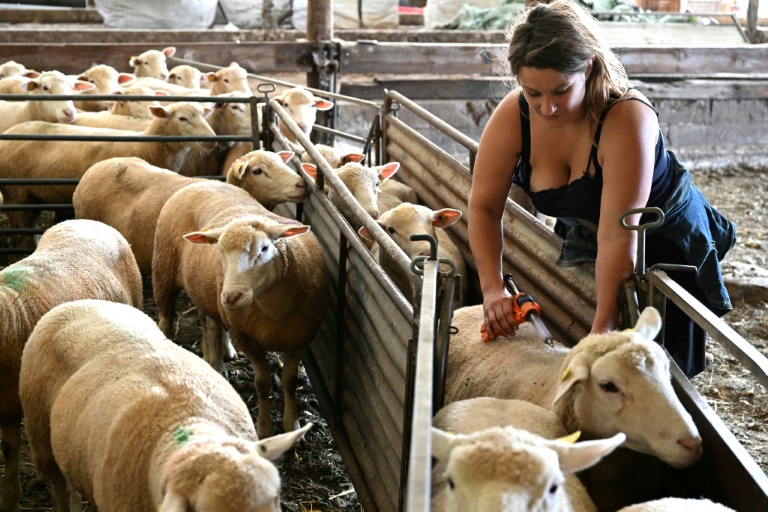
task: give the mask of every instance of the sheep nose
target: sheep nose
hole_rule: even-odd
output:
[[[63,120],[64,122],[69,123],[73,123],[76,119],[76,111],[68,109],[64,109],[62,112]]]
[[[694,454],[697,458],[701,456],[702,448],[702,441],[700,437],[696,436],[692,436],[690,437],[683,437],[677,441],[682,447]]]
[[[234,306],[241,300],[243,296],[242,292],[226,292],[222,293],[222,297],[224,305],[230,307]]]

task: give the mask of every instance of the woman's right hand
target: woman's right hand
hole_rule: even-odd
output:
[[[491,341],[500,336],[514,336],[517,328],[514,318],[514,297],[504,289],[499,292],[484,295],[483,309],[484,315],[484,329],[487,335],[487,341]]]

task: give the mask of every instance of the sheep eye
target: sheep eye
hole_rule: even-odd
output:
[[[269,245],[265,245],[261,247],[261,251],[262,253],[266,253],[267,252],[269,247],[267,246]]]
[[[392,227],[387,227],[387,232],[391,235],[393,235],[397,233],[395,229]]]
[[[556,484],[552,484],[548,490],[549,494],[555,494],[558,490],[558,485]]]
[[[144,61],[144,65],[148,66],[149,64],[149,62],[148,61]]]
[[[48,86],[44,86],[41,88],[45,91],[49,91],[49,87]]]
[[[620,392],[616,385],[612,382],[608,381],[609,382],[600,383],[599,386],[601,390],[607,393],[616,393]]]
[[[189,122],[189,121],[186,117],[182,116],[180,118],[179,116],[179,121],[184,122]]]
[[[252,170],[252,174],[256,176],[260,175],[264,172],[263,169],[257,167]]]
[[[449,486],[451,490],[455,489],[455,484],[452,478],[449,478],[448,481]]]
[[[225,83],[230,83],[230,80],[226,78],[224,80]]]

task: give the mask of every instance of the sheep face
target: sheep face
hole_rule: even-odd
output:
[[[95,85],[80,81],[76,81],[72,86],[66,76],[57,71],[43,73],[38,77],[22,84],[22,88],[32,94],[55,95],[71,95],[75,92],[80,92],[93,89]],[[39,102],[40,120],[70,124],[76,120],[77,114],[74,104],[72,100],[58,100],[60,101]]]
[[[572,444],[564,440],[548,440],[524,430],[508,426],[494,427],[469,434],[450,435],[437,428],[432,427],[433,456],[446,464],[445,478],[449,484],[445,487],[447,511],[454,512],[466,512],[496,510],[528,512],[533,511],[541,512],[569,510],[564,489],[565,475],[591,466],[610,453],[624,441],[622,433],[609,439]]]
[[[131,101],[116,101],[109,111],[113,114],[120,115],[126,115],[146,119],[151,119],[154,115],[150,112],[149,107],[161,107],[158,101],[145,102]],[[151,88],[143,86],[132,86],[113,92],[119,95],[138,95],[153,96],[151,95],[164,96],[168,94],[166,93],[152,90]]]
[[[574,389],[574,409],[583,429],[601,437],[616,432],[625,432],[628,438],[626,448],[655,456],[674,467],[681,468],[690,466],[700,458],[702,451],[701,438],[691,417],[679,401],[671,385],[669,362],[665,352],[653,339],[661,327],[661,318],[654,308],[645,308],[634,330],[591,335],[580,341],[566,359],[566,367],[554,401],[558,402],[569,390]]]
[[[180,65],[173,68],[169,71],[169,75],[166,81],[169,83],[192,89],[197,89],[201,88],[202,72],[192,66],[186,65]]]
[[[152,77],[162,80],[166,80],[170,74],[167,65],[167,58],[172,57],[175,53],[175,47],[167,47],[161,51],[155,50],[149,50],[137,56],[131,57],[128,64],[134,68],[134,73],[136,77]]]
[[[23,64],[16,63],[15,61],[8,61],[0,65],[0,79],[1,79],[13,76],[20,76],[25,74],[27,70]]]
[[[85,94],[102,94],[106,95],[115,93],[122,90],[122,84],[126,84],[133,80],[133,76],[126,73],[118,73],[113,67],[105,65],[98,65],[90,68],[77,77],[78,80],[92,84],[93,88],[82,93]],[[108,110],[112,107],[114,102],[108,101],[78,101],[75,105],[82,110],[91,111],[99,111]]]
[[[211,95],[218,95],[230,92],[237,91],[242,92],[248,95],[252,95],[252,92],[248,84],[246,71],[235,62],[231,62],[230,66],[221,69],[214,73],[210,73],[206,75],[207,80],[211,83]]]
[[[274,99],[283,107],[304,134],[308,136],[315,123],[318,110],[329,110],[335,105],[331,102],[324,99],[315,97],[312,93],[300,87],[296,87],[285,91],[278,97]],[[290,142],[296,142],[296,137],[284,124],[280,119],[279,126],[281,131]]]
[[[226,102],[219,102],[215,103],[213,113],[209,121],[215,132],[220,135],[251,135],[252,128],[251,124],[250,105],[246,103]],[[219,96],[228,97],[247,97],[245,93],[235,91],[219,95]],[[233,146],[234,142],[219,143],[228,148]]]
[[[227,182],[238,186],[246,190],[263,205],[268,208],[275,205],[287,202],[300,203],[305,200],[308,192],[304,179],[285,163],[295,154],[289,151],[277,153],[261,150],[255,150],[236,160],[230,168],[227,175]]]
[[[256,296],[273,285],[283,275],[286,258],[282,253],[285,249],[281,239],[309,232],[310,227],[285,219],[280,223],[262,216],[234,220],[222,228],[188,234],[183,237],[193,243],[206,243],[217,244],[222,264],[222,289],[220,297],[221,307],[230,312],[241,311],[250,306]]]
[[[204,108],[197,103],[185,102],[180,102],[173,105],[165,106],[149,107],[149,110],[155,118],[161,119],[167,125],[164,130],[166,134],[170,134],[186,136],[215,136],[215,133],[206,120],[212,111],[210,108]],[[199,146],[208,152],[215,148],[215,142],[211,141],[207,142],[187,141],[180,143],[184,146],[191,147]]]
[[[382,214],[378,221],[383,230],[388,233],[395,243],[411,258],[430,255],[430,244],[425,241],[414,241],[410,239],[411,235],[429,235],[438,240],[437,228],[445,228],[457,222],[462,214],[459,210],[447,208],[434,211],[424,206],[407,203],[402,204]],[[365,228],[361,228],[361,236],[372,239]]]

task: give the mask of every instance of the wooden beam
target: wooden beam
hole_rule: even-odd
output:
[[[103,18],[95,8],[76,8],[74,9],[3,9],[0,11],[2,22],[7,23],[33,23],[37,24],[44,23],[72,23],[103,24]]]

